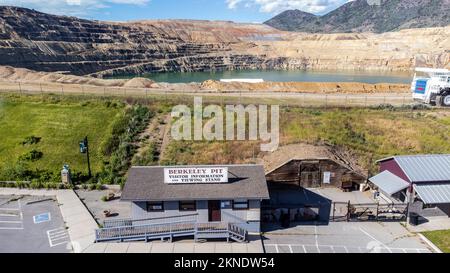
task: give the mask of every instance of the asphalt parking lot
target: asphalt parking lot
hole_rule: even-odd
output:
[[[331,222],[327,225],[305,225],[293,227],[286,229],[272,231],[264,234],[263,238],[265,253],[431,253],[432,251],[418,236],[407,231],[400,223],[394,222],[381,223],[373,222]]]
[[[69,235],[62,219],[61,213],[57,203],[54,199],[46,197],[16,196],[8,196],[2,195],[0,199],[0,253],[64,253],[71,252]]]

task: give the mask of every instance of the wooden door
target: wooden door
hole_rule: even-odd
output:
[[[222,202],[218,201],[214,200],[215,201],[208,201],[208,212],[209,222],[220,222],[221,220],[221,210],[220,203]]]

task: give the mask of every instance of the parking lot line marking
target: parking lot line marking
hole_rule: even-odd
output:
[[[25,228],[21,227],[0,227],[0,230],[22,230]]]
[[[67,229],[63,228],[59,228],[55,229],[49,230],[47,232],[47,235],[50,247],[54,247],[59,245],[66,244],[70,242],[70,238]]]
[[[321,253],[318,242],[318,231],[317,226],[313,226],[315,227],[315,239],[316,247],[318,251],[318,253]]]
[[[17,217],[20,215],[8,214],[0,214],[0,217]]]
[[[308,253],[306,249],[306,247],[325,247],[332,248],[335,254],[336,252],[335,248],[342,248],[347,252],[345,253],[350,253],[350,252],[347,246],[339,245],[318,245],[318,246],[310,244],[266,244],[266,246],[274,247],[279,252],[279,247],[285,246],[289,247],[289,249],[293,251],[292,247],[302,247],[304,252],[304,253]],[[383,249],[385,249],[391,252],[393,251],[391,250],[400,250],[408,254],[407,250],[414,251],[421,253],[422,251],[427,252],[429,251],[427,249],[411,248],[397,248],[383,247]],[[364,247],[358,246],[354,246],[351,248],[358,249],[359,252],[366,253],[367,249]]]
[[[60,228],[58,229],[50,230],[50,233],[57,234],[61,233],[65,233],[66,231],[66,229]]]
[[[392,253],[392,250],[387,246],[385,244],[378,240],[366,231],[360,227],[361,228],[359,228],[361,232],[362,232],[372,239],[373,240],[381,245],[385,248],[391,253]]]
[[[279,253],[279,249],[277,244],[275,244],[276,253]]]
[[[60,233],[56,235],[52,235],[52,239],[57,240],[61,238],[67,237],[69,235],[66,233]]]
[[[9,224],[9,223],[13,224],[13,223],[17,224],[21,224],[23,222],[19,221],[0,221],[0,223],[5,223]]]
[[[23,213],[22,208],[21,201],[19,198],[18,203],[18,205],[20,213],[20,218],[22,222],[22,228],[23,226]]]
[[[292,248],[290,244],[289,247],[290,253],[294,253]]]

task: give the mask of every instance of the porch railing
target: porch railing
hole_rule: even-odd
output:
[[[97,229],[95,234],[96,236],[96,242],[111,241],[123,241],[159,239],[167,239],[171,240],[175,237],[190,236],[194,236],[195,239],[202,238],[226,238],[227,240],[232,239],[236,241],[243,242],[247,240],[247,231],[243,228],[231,223],[198,223],[195,221],[173,221],[169,223],[149,224],[108,227]]]
[[[162,224],[182,222],[197,222],[198,213],[191,213],[193,214],[178,215],[174,216],[158,217],[153,218],[131,219],[129,218],[121,219],[105,220],[103,226],[104,228],[123,227],[136,226],[151,225]]]

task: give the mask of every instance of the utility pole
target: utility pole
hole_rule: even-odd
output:
[[[83,139],[85,140],[80,141],[80,153],[86,154],[87,155],[88,173],[90,179],[92,176],[90,163],[89,148],[88,138],[87,136]]]

